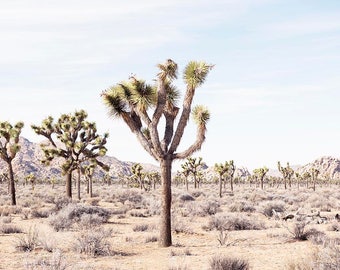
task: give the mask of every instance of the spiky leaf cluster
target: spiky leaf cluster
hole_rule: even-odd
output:
[[[19,139],[23,126],[24,128],[24,124],[23,122],[19,122],[14,125],[14,126],[9,123],[10,122],[4,121],[6,122],[0,122],[0,158],[4,160],[4,161],[8,163],[12,161],[20,149]]]
[[[180,91],[172,84],[173,80],[177,78],[177,65],[173,60],[169,59],[162,64],[157,65],[159,72],[157,75],[156,85],[149,85],[143,80],[136,78],[136,76],[131,76],[128,81],[123,81],[105,90],[101,95],[104,103],[108,108],[110,116],[123,119],[130,129],[137,137],[145,150],[158,161],[162,160],[164,156],[171,154],[173,159],[185,159],[200,148],[205,139],[206,125],[210,117],[209,111],[205,107],[201,106],[196,107],[192,115],[195,121],[198,125],[196,141],[186,150],[180,153],[175,153],[182,137],[190,115],[192,102],[196,87],[200,86],[205,80],[209,72],[213,66],[202,62],[191,61],[185,69],[183,77],[186,84],[186,90],[183,102],[183,109],[176,127],[175,120],[179,114],[178,101],[180,97]],[[165,122],[165,127],[162,139],[157,127],[162,117]]]
[[[233,175],[234,175],[235,169],[234,161],[232,160],[230,161],[225,161],[225,163],[217,163],[214,165],[214,169],[217,174],[222,178],[220,179],[224,179]]]

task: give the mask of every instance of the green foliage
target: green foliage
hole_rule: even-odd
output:
[[[19,151],[20,150],[19,137],[21,133],[22,128],[24,127],[24,123],[23,122],[19,122],[12,126],[9,122],[5,121],[6,122],[0,122],[0,158],[4,160],[4,161],[8,163],[12,161],[13,159]]]
[[[200,62],[193,61],[189,62],[184,71],[184,75],[183,77],[185,82],[190,88],[194,88],[198,87],[203,84],[209,72],[213,67],[213,65],[209,65],[204,62]]]
[[[106,133],[102,136],[98,135],[95,123],[86,121],[88,114],[83,110],[74,112],[74,114],[62,114],[56,122],[54,120],[51,116],[43,120],[41,126],[32,125],[32,129],[39,135],[46,137],[50,143],[41,145],[44,155],[43,164],[49,165],[51,161],[58,157],[62,158],[65,160],[62,166],[63,173],[67,173],[81,167],[79,166],[84,162],[88,162],[93,163],[107,169],[106,165],[100,162],[97,158],[105,155],[107,150],[105,146],[108,137],[108,133]]]

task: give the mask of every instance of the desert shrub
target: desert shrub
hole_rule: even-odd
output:
[[[174,231],[176,233],[180,233],[191,234],[193,233],[191,227],[181,219],[179,219],[175,217],[173,217],[172,220],[172,231]]]
[[[146,198],[148,199],[144,199],[143,203],[148,211],[150,215],[160,215],[161,209],[161,201],[159,199],[155,198]]]
[[[229,211],[232,212],[247,212],[252,213],[250,212],[255,212],[256,209],[255,209],[254,205],[248,202],[244,201],[239,201],[241,202],[235,202],[230,204],[229,207]]]
[[[272,201],[268,202],[265,202],[260,205],[260,212],[264,214],[264,215],[268,217],[272,217],[273,215],[273,209],[275,212],[279,212],[281,213],[285,211],[285,204],[281,201]]]
[[[52,212],[51,210],[45,209],[40,209],[42,210],[37,209],[33,209],[31,212],[31,216],[34,218],[45,218],[49,217],[49,216]]]
[[[3,216],[5,217],[1,217],[0,221],[3,223],[7,224],[12,222],[12,217],[10,216]]]
[[[53,198],[53,202],[55,206],[55,210],[58,211],[64,208],[72,202],[72,200],[71,199],[64,196],[58,196]]]
[[[49,258],[45,258],[41,257],[38,258],[33,260],[28,258],[26,258],[24,262],[24,266],[26,270],[63,270],[67,269],[68,265],[66,261],[65,257],[62,252],[58,249],[55,249]]]
[[[117,200],[122,203],[124,204],[128,201],[135,204],[140,204],[143,200],[143,196],[141,195],[139,190],[133,189],[127,189],[120,193],[121,194],[116,195]]]
[[[330,241],[325,241],[323,245],[319,250],[316,255],[316,259],[314,263],[314,268],[312,269],[319,269],[336,270],[340,269],[340,244],[338,241],[334,240],[328,240]]]
[[[148,230],[149,229],[149,225],[147,224],[138,224],[134,226],[133,229],[134,232],[143,232]]]
[[[145,239],[145,243],[156,242],[158,241],[158,237],[154,235],[150,236],[147,236]]]
[[[195,216],[204,217],[209,215],[213,215],[220,211],[220,206],[218,202],[213,200],[208,200],[210,201],[196,202],[198,201],[192,202],[190,202],[190,201],[184,204],[185,212],[189,213],[191,216]]]
[[[10,216],[12,214],[20,214],[22,211],[22,207],[18,206],[4,206],[0,208],[0,216],[4,217],[5,216]]]
[[[88,230],[81,232],[79,236],[76,238],[76,242],[74,244],[74,250],[80,253],[88,255],[93,257],[102,256],[108,256],[112,254],[111,245],[107,239],[111,236],[112,232],[111,230],[97,229],[95,230]]]
[[[201,216],[211,215],[215,215],[220,209],[220,206],[218,202],[216,201],[208,200],[210,201],[205,201],[200,204],[201,210],[202,211]]]
[[[183,194],[179,196],[179,200],[184,201],[194,201],[195,199],[194,197],[189,194]]]
[[[30,228],[27,234],[23,235],[17,237],[15,248],[19,251],[29,252],[34,250],[38,245],[39,244],[38,235],[38,230],[35,228],[37,227],[30,227]]]
[[[205,228],[209,230],[215,229],[220,231],[221,230],[260,230],[265,228],[264,224],[243,215],[229,215],[231,216],[223,215],[216,215],[210,218],[207,228],[206,226]]]
[[[106,223],[111,215],[110,211],[103,208],[92,206],[88,206],[73,204],[69,204],[64,208],[60,210],[57,214],[50,216],[49,221],[50,225],[57,231],[70,229],[74,223],[79,222],[81,226],[88,226],[90,227],[94,225],[99,225],[103,223]]]
[[[1,224],[0,222],[0,232],[4,234],[8,234],[21,233],[23,232],[21,228],[17,227],[16,225],[10,224]]]
[[[303,222],[297,222],[293,225],[293,229],[289,229],[287,226],[286,228],[292,236],[294,240],[303,241],[309,240],[315,243],[315,244],[319,244],[323,241],[325,237],[325,233],[319,231],[314,228],[307,228],[307,223],[302,221]]]
[[[249,265],[248,261],[245,260],[240,258],[236,258],[225,256],[218,255],[213,257],[210,260],[210,266],[209,270],[247,270],[249,269]]]
[[[134,210],[130,210],[132,211],[129,211],[129,215],[133,217],[140,217],[144,218],[148,216],[147,212],[146,214],[145,211]]]

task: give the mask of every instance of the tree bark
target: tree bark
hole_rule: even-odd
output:
[[[9,161],[8,164],[9,173],[10,189],[11,199],[11,203],[12,205],[16,205],[16,196],[15,185],[13,169],[11,161]]]
[[[219,197],[222,198],[222,178],[220,175],[219,182]]]
[[[168,247],[172,245],[171,226],[171,202],[172,198],[171,185],[171,176],[172,160],[168,155],[162,160],[160,162],[161,168],[162,190],[162,201],[161,210],[160,231],[159,246],[164,247]]]
[[[66,195],[68,198],[72,198],[72,172],[68,172],[65,177],[66,183]]]
[[[80,197],[80,184],[81,180],[80,182],[81,178],[80,180],[81,176],[80,169],[78,169],[77,172],[77,194],[78,200],[82,199]]]
[[[93,197],[92,186],[92,177],[90,177],[88,181],[89,181],[89,193],[91,199]]]

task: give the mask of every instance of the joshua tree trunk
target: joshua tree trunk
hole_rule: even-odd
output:
[[[93,197],[92,184],[92,177],[90,177],[88,181],[89,181],[89,193],[91,199]]]
[[[219,197],[222,198],[222,176],[220,176],[219,181]]]
[[[8,162],[9,176],[10,186],[11,202],[12,205],[16,205],[16,198],[15,185],[13,169],[11,162]]]
[[[166,156],[165,159],[160,161],[161,168],[162,190],[162,205],[160,231],[160,236],[159,245],[162,247],[167,247],[172,245],[171,228],[171,175],[172,159],[168,156]]]
[[[188,183],[188,177],[185,177],[185,183],[187,192],[189,190]]]
[[[77,196],[79,201],[80,199],[80,183],[81,181],[80,182],[81,175],[79,167],[77,170]]]
[[[230,180],[231,192],[233,192],[233,177],[231,177]]]
[[[68,171],[65,177],[66,183],[66,195],[68,198],[72,198],[72,172],[70,171],[69,173]]]

